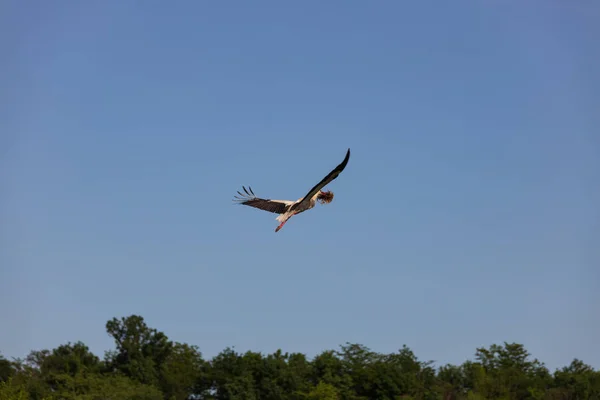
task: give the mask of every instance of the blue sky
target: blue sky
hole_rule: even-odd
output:
[[[297,351],[312,355],[347,342],[361,343],[377,351],[394,352],[406,343],[423,360],[458,363],[473,357],[476,347],[516,340],[552,368],[568,364],[575,356],[600,369],[599,271],[600,261],[600,77],[600,3],[550,1],[358,2],[284,2],[36,1],[27,3],[11,0],[0,5],[0,45],[3,49],[0,119],[0,292],[2,296],[0,350],[6,356],[24,357],[31,349],[49,348],[80,339],[99,355],[114,346],[103,327],[110,318],[138,314],[174,340],[196,344],[208,358],[230,345],[241,351]],[[336,195],[333,203],[295,217],[276,235],[276,215],[232,204],[231,198],[242,185],[251,185],[258,196],[297,200],[342,160],[348,147],[353,152],[346,170],[329,187]]]

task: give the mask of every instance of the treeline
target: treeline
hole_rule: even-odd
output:
[[[133,315],[129,317],[107,321],[106,330],[114,339],[117,348],[106,353],[102,359],[90,352],[87,346],[80,342],[60,346],[52,350],[33,351],[24,359],[8,360],[0,355],[0,400],[48,400],[52,399],[93,400],[189,400],[193,399],[286,400],[320,400],[421,399],[425,400],[496,399],[600,400],[600,373],[576,358],[570,365],[552,372],[528,353],[522,345],[514,343],[476,349],[474,360],[458,365],[447,365],[435,368],[431,362],[420,361],[406,345],[392,354],[376,353],[359,344],[345,344],[338,350],[326,351],[309,360],[304,354],[275,352],[267,355],[254,352],[238,353],[229,347],[210,360],[205,360],[197,347],[169,340],[165,334],[147,326],[142,317]]]

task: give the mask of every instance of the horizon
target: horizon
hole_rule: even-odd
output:
[[[471,361],[476,362],[476,356],[478,349],[483,349],[488,350],[494,346],[498,346],[502,347],[514,345],[521,345],[529,354],[527,358],[530,362],[536,360],[543,366],[548,369],[550,374],[569,366],[574,361],[578,360],[597,370],[593,365],[589,364],[586,360],[575,357],[567,363],[553,367],[548,366],[546,362],[541,358],[530,352],[528,348],[520,343],[503,341],[477,346],[473,350],[472,355],[464,357],[462,361],[454,363],[448,362],[443,362],[433,359],[424,359],[408,345],[404,343],[395,348],[384,351],[379,350],[368,344],[362,343],[344,342],[330,348],[324,348],[313,354],[300,351],[289,351],[283,348],[278,348],[258,350],[250,348],[244,349],[239,349],[234,345],[226,346],[216,353],[207,355],[202,351],[202,347],[196,343],[192,342],[183,342],[169,336],[168,332],[166,332],[157,327],[148,324],[144,317],[140,315],[130,314],[132,315],[114,317],[119,321],[133,317],[141,317],[144,323],[146,323],[149,329],[156,329],[157,332],[165,334],[170,342],[176,343],[186,344],[190,346],[196,346],[202,358],[206,361],[210,361],[229,349],[242,356],[248,352],[256,353],[266,356],[277,353],[279,350],[283,355],[301,354],[305,355],[308,361],[312,361],[317,357],[328,351],[338,352],[345,346],[352,346],[357,345],[376,353],[381,354],[398,354],[404,347],[413,352],[418,361],[424,363],[431,363],[428,365],[436,370],[449,365],[459,366],[466,361]],[[115,351],[118,347],[112,338],[113,342],[113,346],[105,349],[101,352],[94,351],[88,344],[81,340],[76,340],[60,343],[53,347],[45,349],[51,352],[62,346],[71,346],[81,343],[89,348],[90,352],[98,357],[101,361],[105,361],[107,356],[111,351]],[[10,357],[11,361],[25,360],[26,356],[30,354],[29,352],[22,357]],[[39,351],[44,349],[36,348],[29,351]],[[0,351],[0,357],[7,356]]]

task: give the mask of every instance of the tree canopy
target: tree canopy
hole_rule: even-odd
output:
[[[473,359],[458,365],[445,365],[435,368],[432,362],[420,360],[406,345],[391,354],[379,354],[360,344],[346,343],[336,350],[324,351],[310,360],[303,354],[278,352],[267,354],[249,351],[241,354],[228,347],[210,360],[205,359],[197,346],[171,341],[164,333],[148,327],[141,316],[133,315],[119,319],[114,318],[106,323],[106,331],[114,339],[115,347],[101,358],[93,354],[83,342],[61,345],[54,349],[33,350],[23,359],[8,360],[0,354],[0,400],[110,400],[348,400],[478,400],[487,399],[510,400],[600,400],[600,372],[576,358],[571,364],[552,372],[518,343],[493,344],[487,348],[477,348]]]

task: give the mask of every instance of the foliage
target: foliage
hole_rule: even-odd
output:
[[[436,369],[431,362],[421,360],[405,345],[395,353],[381,354],[359,344],[346,343],[337,350],[323,351],[310,360],[303,354],[278,351],[266,355],[250,351],[241,354],[228,347],[210,360],[204,360],[198,347],[172,341],[163,333],[148,327],[141,316],[134,315],[108,321],[105,330],[115,340],[115,349],[106,353],[102,360],[81,342],[59,346],[51,350],[33,350],[22,360],[8,360],[0,354],[0,400],[209,400],[362,400],[370,399],[395,400],[600,400],[600,372],[576,358],[571,364],[552,373],[520,344],[509,343],[476,349],[474,360],[465,361],[462,365],[444,365]]]

